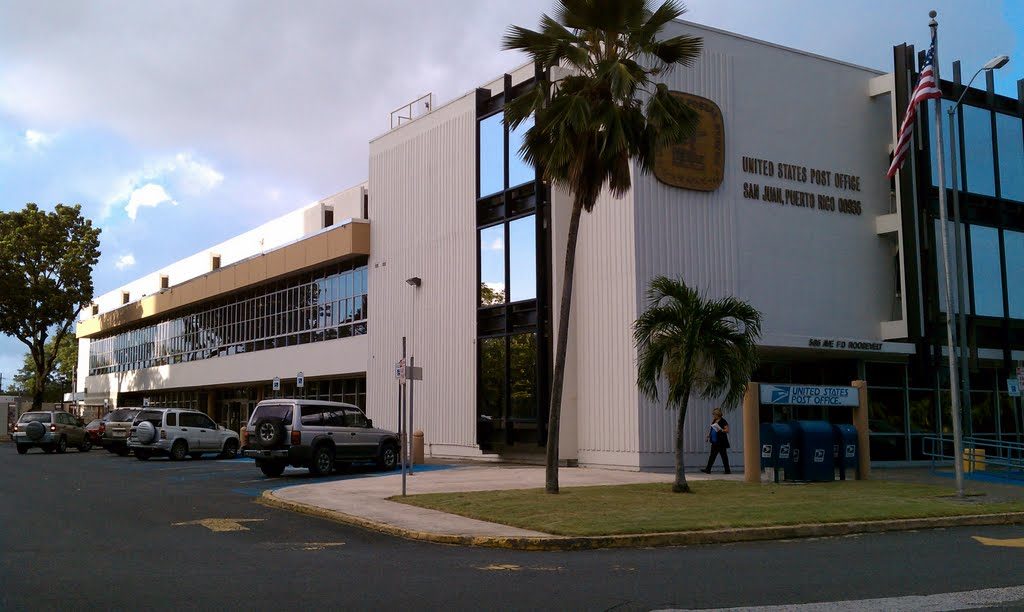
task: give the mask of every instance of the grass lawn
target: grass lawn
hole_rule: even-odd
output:
[[[669,484],[648,484],[562,488],[559,495],[548,495],[541,489],[429,494],[390,498],[395,501],[502,524],[554,534],[582,536],[650,533],[780,525],[981,514],[1024,510],[1024,501],[986,500],[985,495],[957,501],[948,487],[870,480],[806,484],[752,484],[724,481],[703,481],[689,482],[693,494],[672,494]]]

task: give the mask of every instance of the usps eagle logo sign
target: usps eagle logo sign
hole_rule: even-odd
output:
[[[789,387],[773,387],[771,395],[771,404],[788,404],[790,401],[791,392]]]

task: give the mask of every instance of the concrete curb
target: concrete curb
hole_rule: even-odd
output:
[[[525,537],[503,536],[470,536],[414,531],[319,507],[283,499],[266,489],[257,501],[263,505],[327,519],[407,539],[446,544],[534,551],[559,551],[607,548],[631,548],[694,545],[816,537],[833,537],[853,534],[969,526],[1024,524],[1024,512],[1018,512],[907,519],[814,524],[643,534],[600,536],[565,536]]]

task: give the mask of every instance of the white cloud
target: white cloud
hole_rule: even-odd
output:
[[[131,219],[135,221],[139,206],[155,206],[166,200],[178,205],[157,182],[166,185],[176,193],[180,193],[192,197],[198,196],[217,188],[224,181],[224,176],[208,163],[196,160],[190,153],[177,153],[176,155],[160,158],[147,164],[139,171],[120,177],[117,181],[101,212],[101,218],[107,217],[113,207],[127,201],[126,211]],[[162,194],[163,200],[153,200]]]
[[[125,209],[130,219],[135,220],[141,207],[155,207],[167,201],[174,206],[178,204],[166,191],[162,186],[154,183],[149,183],[132,191],[131,195]]]
[[[27,129],[24,134],[26,144],[33,150],[38,150],[47,146],[53,142],[54,136],[37,130]]]
[[[115,267],[119,270],[124,270],[134,266],[136,262],[133,254],[129,253],[121,256],[115,263]]]
[[[487,247],[489,250],[498,251],[503,251],[504,248],[503,237],[498,237]]]

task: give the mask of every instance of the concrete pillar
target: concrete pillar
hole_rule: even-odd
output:
[[[743,401],[743,441],[744,463],[744,481],[750,483],[760,482],[760,467],[759,410],[760,406],[759,397],[759,383],[749,382]]]
[[[867,480],[870,475],[870,446],[869,442],[868,395],[867,382],[862,380],[851,381],[851,386],[858,388],[859,405],[853,410],[853,421],[858,433],[859,461],[857,476],[857,480]]]
[[[206,411],[207,415],[211,418],[215,418],[216,398],[216,394],[213,390],[209,390],[207,394],[207,402]]]

